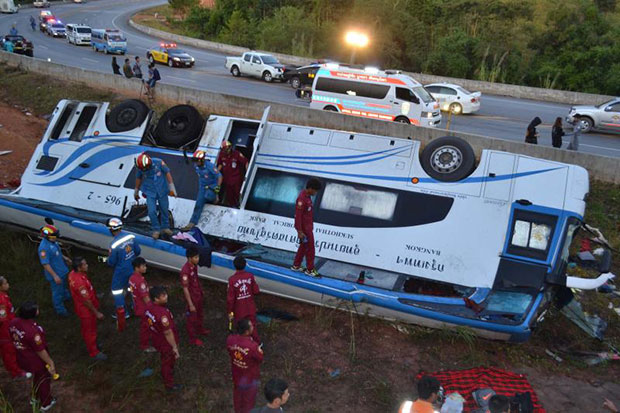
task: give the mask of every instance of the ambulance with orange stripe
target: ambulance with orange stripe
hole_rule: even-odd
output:
[[[310,107],[316,109],[339,112],[345,114],[355,116],[389,121],[393,121],[427,127],[434,127],[439,125],[441,121],[441,114],[438,102],[427,92],[421,84],[409,76],[403,74],[399,71],[381,71],[375,68],[358,69],[330,63],[322,66],[317,72],[312,89],[312,99]]]

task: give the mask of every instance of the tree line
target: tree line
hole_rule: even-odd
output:
[[[348,61],[351,50],[344,42],[344,33],[351,28],[367,32],[371,40],[370,46],[357,52],[356,63],[454,77],[610,95],[620,95],[620,11],[617,7],[617,0],[216,0],[214,8],[201,7],[196,0],[169,0],[170,5],[180,17],[176,23],[186,35],[247,47],[294,55]]]

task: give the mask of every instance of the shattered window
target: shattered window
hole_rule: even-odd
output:
[[[551,234],[551,228],[549,225],[539,224],[521,220],[516,220],[512,240],[512,245],[525,248],[530,248],[545,251],[547,248]]]

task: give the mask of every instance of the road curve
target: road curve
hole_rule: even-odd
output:
[[[551,146],[551,125],[557,116],[563,117],[568,113],[569,105],[490,95],[483,95],[481,110],[477,114],[452,117],[450,130],[518,141],[523,141],[526,126],[532,118],[539,115],[544,122],[539,128],[540,135],[539,144]],[[290,85],[277,83],[267,84],[257,79],[243,78],[233,78],[224,67],[224,55],[192,47],[181,46],[197,59],[193,69],[171,68],[162,65],[158,66],[164,83],[214,92],[301,106],[309,106],[306,102],[296,99]],[[95,28],[118,28],[126,34],[128,41],[128,57],[141,56],[146,67],[145,51],[158,44],[161,40],[142,33],[129,26],[128,19],[138,10],[166,3],[166,1],[108,0],[93,0],[83,4],[65,3],[51,6],[51,11],[65,23],[83,23]],[[20,33],[34,42],[35,58],[46,59],[71,66],[97,71],[111,73],[111,56],[94,52],[90,47],[70,45],[65,39],[53,39],[38,31],[32,33],[28,21],[29,15],[38,15],[38,9],[23,9],[17,14],[0,16],[0,33],[7,33],[14,23]],[[600,133],[583,134],[580,144],[580,151],[607,156],[620,157],[620,135]],[[448,119],[444,114],[443,127]],[[121,66],[123,57],[117,57]]]

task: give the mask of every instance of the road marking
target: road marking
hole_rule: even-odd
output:
[[[37,48],[44,49],[48,49],[48,47],[43,45],[40,45],[36,47],[39,47]]]
[[[97,60],[88,58],[82,58],[82,59],[90,62],[99,63]]]
[[[612,147],[605,147],[581,143],[580,142],[579,146],[590,147],[599,149],[616,151],[620,152],[620,149],[610,148]]]
[[[195,83],[195,80],[190,79],[186,78],[181,78],[173,76],[169,76],[168,74],[167,78],[174,79],[182,81],[188,81],[194,83]]]

